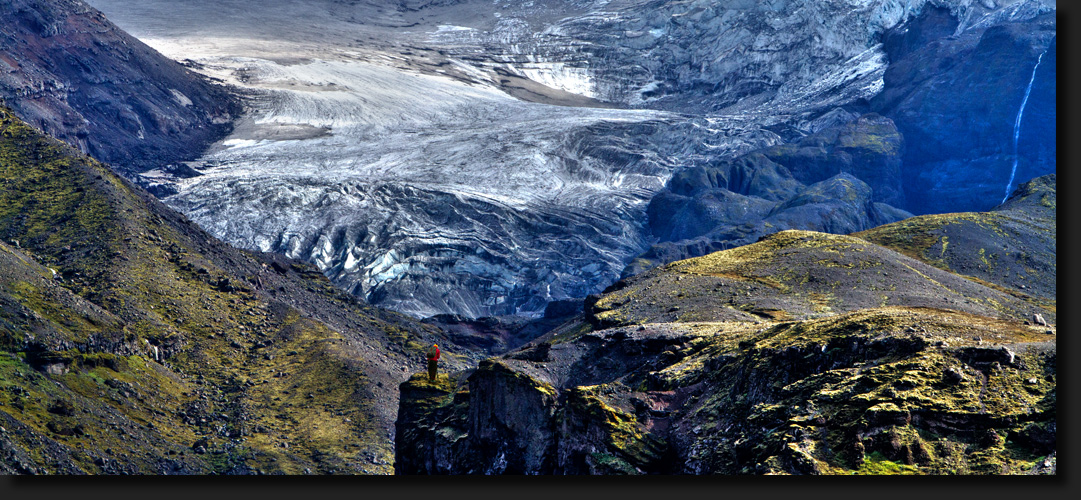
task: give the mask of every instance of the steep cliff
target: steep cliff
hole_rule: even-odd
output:
[[[886,33],[885,45],[891,59],[883,77],[883,90],[870,101],[871,109],[893,119],[906,141],[902,173],[906,203],[902,207],[916,214],[988,210],[1003,201],[1019,183],[1056,171],[1056,89],[1057,45],[1055,12],[1046,12],[1014,22],[985,22],[948,34],[949,21],[959,21],[930,8],[923,15]],[[1014,7],[1020,9],[1036,2],[1018,2]]]

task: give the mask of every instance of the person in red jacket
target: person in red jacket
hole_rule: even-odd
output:
[[[433,346],[427,351],[428,372],[430,380],[434,380],[436,378],[437,368],[437,363],[440,356],[440,351],[437,344],[433,344]]]

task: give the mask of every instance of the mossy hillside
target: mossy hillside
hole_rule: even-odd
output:
[[[75,362],[75,368],[63,374],[43,374],[17,355],[5,353],[0,369],[0,412],[6,420],[0,440],[7,447],[25,452],[26,460],[5,461],[4,466],[14,473],[52,474],[149,473],[192,473],[211,470],[208,464],[185,444],[194,435],[169,425],[168,405],[145,403],[162,399],[161,394],[175,388],[169,386],[170,380],[146,366],[144,357],[125,357],[97,365]]]
[[[1054,208],[1056,195],[1054,174],[1022,184],[1005,204],[989,212],[978,212],[924,215],[857,233],[853,235],[892,249],[941,269],[953,272],[982,284],[989,284],[1004,292],[1045,308],[1054,308],[1056,300],[1057,252],[1056,226]]]
[[[54,279],[54,271],[37,263],[34,259],[21,251],[0,242],[0,340],[0,347],[12,351],[25,351],[31,342],[45,346],[52,350],[65,350],[71,347],[71,342],[87,342],[114,343],[123,341],[125,337],[131,338],[118,318],[90,302],[70,292]]]
[[[1055,472],[1057,387],[1055,334],[1030,320],[1037,312],[1053,321],[1054,310],[1005,292],[1001,286],[965,278],[859,238],[802,231],[781,231],[754,244],[674,263],[622,281],[586,301],[585,325],[565,327],[490,363],[518,373],[518,378],[551,384],[558,396],[550,403],[517,414],[553,413],[556,432],[530,441],[534,447],[553,451],[529,472],[615,474],[651,472],[745,474],[1020,474]],[[442,457],[443,471],[500,470],[498,455],[453,455]],[[495,411],[489,389],[471,385],[468,406],[458,418]],[[956,249],[951,237],[946,251],[975,251],[963,237]],[[457,436],[455,446],[468,447],[476,443],[476,435]],[[470,430],[485,429],[489,423],[470,420]],[[526,427],[518,421],[497,428]]]
[[[716,450],[690,455],[692,467],[732,473],[793,473],[838,474],[892,471],[875,465],[875,450],[903,466],[901,470],[928,474],[1024,472],[1051,450],[1032,444],[1025,431],[1030,422],[1054,422],[1054,344],[1038,344],[1048,336],[1029,328],[942,311],[887,309],[852,313],[840,317],[777,325],[743,341],[735,360],[720,367],[709,379],[716,389],[688,413],[690,422],[700,422],[704,441],[723,443]],[[1001,442],[988,437],[992,432],[1004,438]],[[951,370],[960,374],[957,380],[949,378]]]
[[[367,382],[354,352],[343,352],[343,337],[318,322],[299,317],[298,311],[288,309],[281,318],[262,319],[254,342],[244,336],[244,323],[232,329],[218,321],[205,339],[187,340],[187,346],[171,354],[171,367],[195,374],[190,381],[153,362],[154,356],[144,348],[139,355],[125,357],[110,353],[84,353],[76,349],[49,352],[46,358],[33,351],[27,358],[43,358],[36,367],[27,364],[28,371],[58,366],[56,375],[66,388],[86,398],[117,406],[123,419],[150,424],[159,436],[191,454],[196,442],[213,454],[233,457],[208,464],[210,471],[225,472],[240,466],[295,474],[311,468],[312,457],[320,457],[328,472],[351,470],[334,460],[381,464],[388,470],[368,469],[372,472],[388,473],[392,457],[388,437],[375,420],[372,395],[363,389]],[[144,337],[130,334],[145,329],[141,321],[128,330],[127,337],[152,340],[156,344],[167,337],[148,327]],[[70,325],[49,323],[65,334],[60,345],[85,344],[85,335],[71,335]],[[42,431],[49,430],[50,420],[39,420],[28,414],[19,416],[23,422]],[[111,393],[109,382],[132,385],[123,398]],[[118,444],[90,437],[97,449],[129,449]],[[133,470],[159,472],[153,463],[139,465]],[[95,429],[99,423],[90,418],[81,424],[87,429]],[[259,304],[239,310],[252,314],[260,310]],[[173,334],[190,338],[192,332],[176,329]],[[54,302],[45,302],[44,312],[52,311]],[[233,453],[239,439],[246,446]],[[150,362],[157,370],[144,369]],[[91,467],[84,472],[103,472]]]
[[[1037,312],[1053,318],[1053,312],[992,288],[983,286],[858,238],[807,231],[788,230],[773,234],[756,243],[677,262],[619,282],[600,296],[587,301],[587,316],[595,327],[678,321],[765,321],[814,318],[863,308],[902,305],[944,308],[991,316],[1030,318]]]
[[[0,284],[0,326],[6,347],[32,370],[54,379],[78,397],[95,401],[83,428],[98,429],[112,421],[152,445],[123,457],[109,434],[91,433],[79,436],[51,431],[48,421],[11,409],[10,416],[31,436],[11,446],[21,449],[39,440],[54,442],[52,460],[27,462],[26,469],[48,472],[70,458],[73,439],[85,439],[102,453],[98,457],[116,467],[74,467],[85,472],[165,473],[171,471],[233,473],[390,473],[397,383],[420,363],[421,353],[433,340],[457,351],[435,328],[361,304],[308,266],[275,256],[239,251],[220,243],[147,194],[110,173],[107,167],[79,154],[15,120],[5,111],[0,137],[6,156],[1,167],[7,179],[40,178],[37,185],[0,184],[0,195],[26,213],[0,219],[0,233],[11,252],[0,252],[8,278]],[[93,217],[71,216],[67,208],[85,205],[94,209]],[[464,356],[447,356],[446,366],[460,369],[470,361]],[[176,468],[161,460],[180,462]]]
[[[375,420],[375,399],[367,387],[370,383],[358,358],[358,353],[352,352],[341,335],[320,323],[305,319],[293,312],[285,319],[286,325],[275,337],[280,347],[274,355],[266,352],[249,360],[246,371],[250,378],[236,382],[248,388],[242,390],[245,401],[243,412],[251,417],[232,419],[241,435],[251,433],[248,446],[258,458],[251,461],[252,466],[271,470],[278,469],[287,474],[301,474],[313,458],[330,472],[348,472],[352,464],[370,462],[383,467],[370,472],[389,473],[387,469],[393,460],[392,452],[381,445],[388,437]],[[290,363],[277,362],[276,356],[295,359]]]
[[[34,258],[43,258],[45,264],[54,265],[62,255],[76,261],[95,279],[101,279],[111,267],[110,256],[118,249],[120,238],[117,226],[118,217],[107,196],[95,188],[114,181],[105,168],[91,160],[80,161],[72,156],[60,142],[46,140],[39,132],[18,120],[7,109],[0,109],[0,239],[13,243],[20,240],[21,247],[43,250]]]

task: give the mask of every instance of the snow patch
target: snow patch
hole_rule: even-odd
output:
[[[175,99],[182,105],[188,107],[192,106],[193,102],[184,94],[178,90],[174,89],[169,89],[170,92]]]

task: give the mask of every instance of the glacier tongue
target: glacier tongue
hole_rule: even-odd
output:
[[[203,175],[180,181],[180,193],[164,200],[216,235],[238,246],[278,252],[317,264],[338,284],[376,302],[419,317],[448,312],[471,316],[542,312],[547,300],[585,295],[618,278],[627,257],[642,250],[644,205],[667,178],[671,165],[650,158],[592,157],[581,130],[602,123],[617,127],[672,119],[665,112],[556,106],[518,101],[495,89],[356,60],[319,60],[284,66],[266,60],[244,59],[245,82],[266,90],[250,117],[252,127],[236,133],[204,158]],[[328,128],[328,134],[303,139],[267,140],[259,136],[279,125]]]

